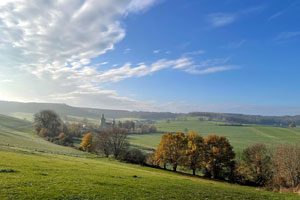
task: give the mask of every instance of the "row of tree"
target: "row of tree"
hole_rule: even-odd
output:
[[[148,159],[153,165],[160,166],[164,168],[168,165],[172,166],[173,170],[176,171],[178,166],[188,169],[192,170],[195,176],[197,170],[204,172],[205,176],[209,177],[218,178],[229,178],[234,170],[234,160],[235,154],[232,147],[226,137],[222,136],[211,135],[204,138],[192,130],[188,135],[180,132],[174,134],[170,133],[164,134],[160,143],[154,155]]]
[[[243,151],[240,160],[235,159],[235,154],[232,147],[226,137],[222,136],[210,135],[205,138],[192,131],[187,135],[180,133],[168,133],[163,135],[161,141],[154,154],[147,157],[146,164],[163,168],[171,167],[175,172],[179,166],[185,170],[192,170],[194,176],[198,170],[204,176],[218,179],[222,179],[241,184],[261,186],[268,186],[269,188],[278,190],[281,188],[294,188],[300,184],[300,144],[293,145],[289,144],[285,145],[280,145],[275,148],[269,148],[264,144],[254,144]]]
[[[273,189],[288,188],[294,188],[300,184],[300,144],[282,144],[273,149],[268,147],[264,144],[254,144],[243,151],[242,161],[236,163],[235,176],[235,181],[239,183],[246,184],[254,184],[260,186],[267,186]]]

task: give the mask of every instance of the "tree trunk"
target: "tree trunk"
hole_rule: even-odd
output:
[[[193,174],[195,177],[196,173],[195,174],[196,170],[194,168],[193,170]]]
[[[175,173],[177,169],[177,165],[176,164],[173,168],[173,170]]]

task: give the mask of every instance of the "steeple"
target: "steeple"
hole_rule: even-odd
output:
[[[100,120],[100,122],[99,126],[102,127],[104,127],[106,125],[106,121],[103,113]]]

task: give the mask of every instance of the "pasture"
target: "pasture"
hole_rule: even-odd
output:
[[[55,145],[44,140],[35,135],[31,124],[25,121],[1,115],[0,118],[0,199],[6,200],[25,199],[140,199],[242,199],[268,199],[289,200],[300,199],[297,194],[282,194],[266,191],[253,187],[241,186],[218,181],[209,180],[173,172],[130,164],[122,163],[113,159],[102,158],[91,154],[85,153],[66,147]]]
[[[259,199],[286,200],[300,199],[299,195],[293,194],[281,194],[273,192],[264,191],[256,188],[236,185],[217,181],[207,180],[162,170],[158,169],[123,163],[110,159],[97,157],[83,158],[44,153],[12,147],[2,147],[0,149],[0,199],[6,200],[27,199],[131,199],[216,199],[245,199],[249,200]]]
[[[254,125],[232,126],[222,126],[223,123],[216,122],[210,121],[199,121],[197,117],[193,117],[186,120],[175,120],[167,122],[166,120],[158,121],[154,124],[159,132],[184,132],[186,129],[195,131],[204,137],[211,134],[214,134],[227,137],[234,148],[235,152],[240,152],[247,147],[252,144],[257,143],[264,143],[272,147],[278,144],[287,143],[293,143],[300,142],[300,128],[287,128],[268,126]],[[134,135],[130,135],[130,142],[135,146],[151,148],[156,148],[159,143],[161,139],[162,133],[154,133],[152,134]]]

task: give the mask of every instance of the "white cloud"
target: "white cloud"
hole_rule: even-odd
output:
[[[250,16],[257,12],[258,12],[264,9],[264,7],[263,6],[260,6],[256,7],[251,7],[246,9],[240,10],[236,12],[230,13],[225,13],[221,12],[213,13],[208,15],[208,20],[210,24],[214,27],[220,27],[228,25],[233,23],[241,18],[245,16]]]
[[[300,31],[296,31],[292,32],[281,32],[280,35],[279,33],[275,39],[276,40],[286,40],[296,37],[300,36]]]
[[[199,50],[197,51],[187,52],[182,55],[186,56],[192,56],[204,54],[206,52],[203,50]]]
[[[160,52],[159,48],[158,50],[153,50],[153,53],[156,54],[160,53]]]
[[[223,48],[236,49],[242,47],[246,42],[246,40],[241,40],[239,41],[233,42],[227,45],[222,47]]]
[[[108,62],[104,62],[100,63],[100,65],[106,65],[110,63]]]
[[[142,64],[134,66],[128,63],[120,67],[113,65],[115,68],[105,71],[100,71],[93,66],[92,59],[113,49],[116,43],[122,40],[125,36],[125,31],[122,25],[122,19],[131,12],[142,11],[156,2],[152,0],[59,0],[46,1],[24,0],[17,0],[13,1],[1,1],[0,6],[0,78],[1,82],[0,87],[1,100],[49,102],[60,102],[78,106],[101,107],[107,108],[144,110],[155,109],[155,102],[142,102],[129,98],[120,96],[116,91],[106,90],[100,86],[104,82],[116,82],[133,77],[140,77],[152,74],[160,70],[167,69],[181,70],[190,73],[201,70],[211,73],[220,71],[212,61],[205,64],[195,65],[191,54],[177,59],[169,60],[165,59],[156,61],[149,65]],[[125,49],[126,53],[132,49]],[[105,62],[100,64],[109,64]]]
[[[236,20],[237,16],[235,14],[225,13],[213,13],[208,16],[209,18],[209,20],[213,27],[219,27],[227,25],[232,23]]]

